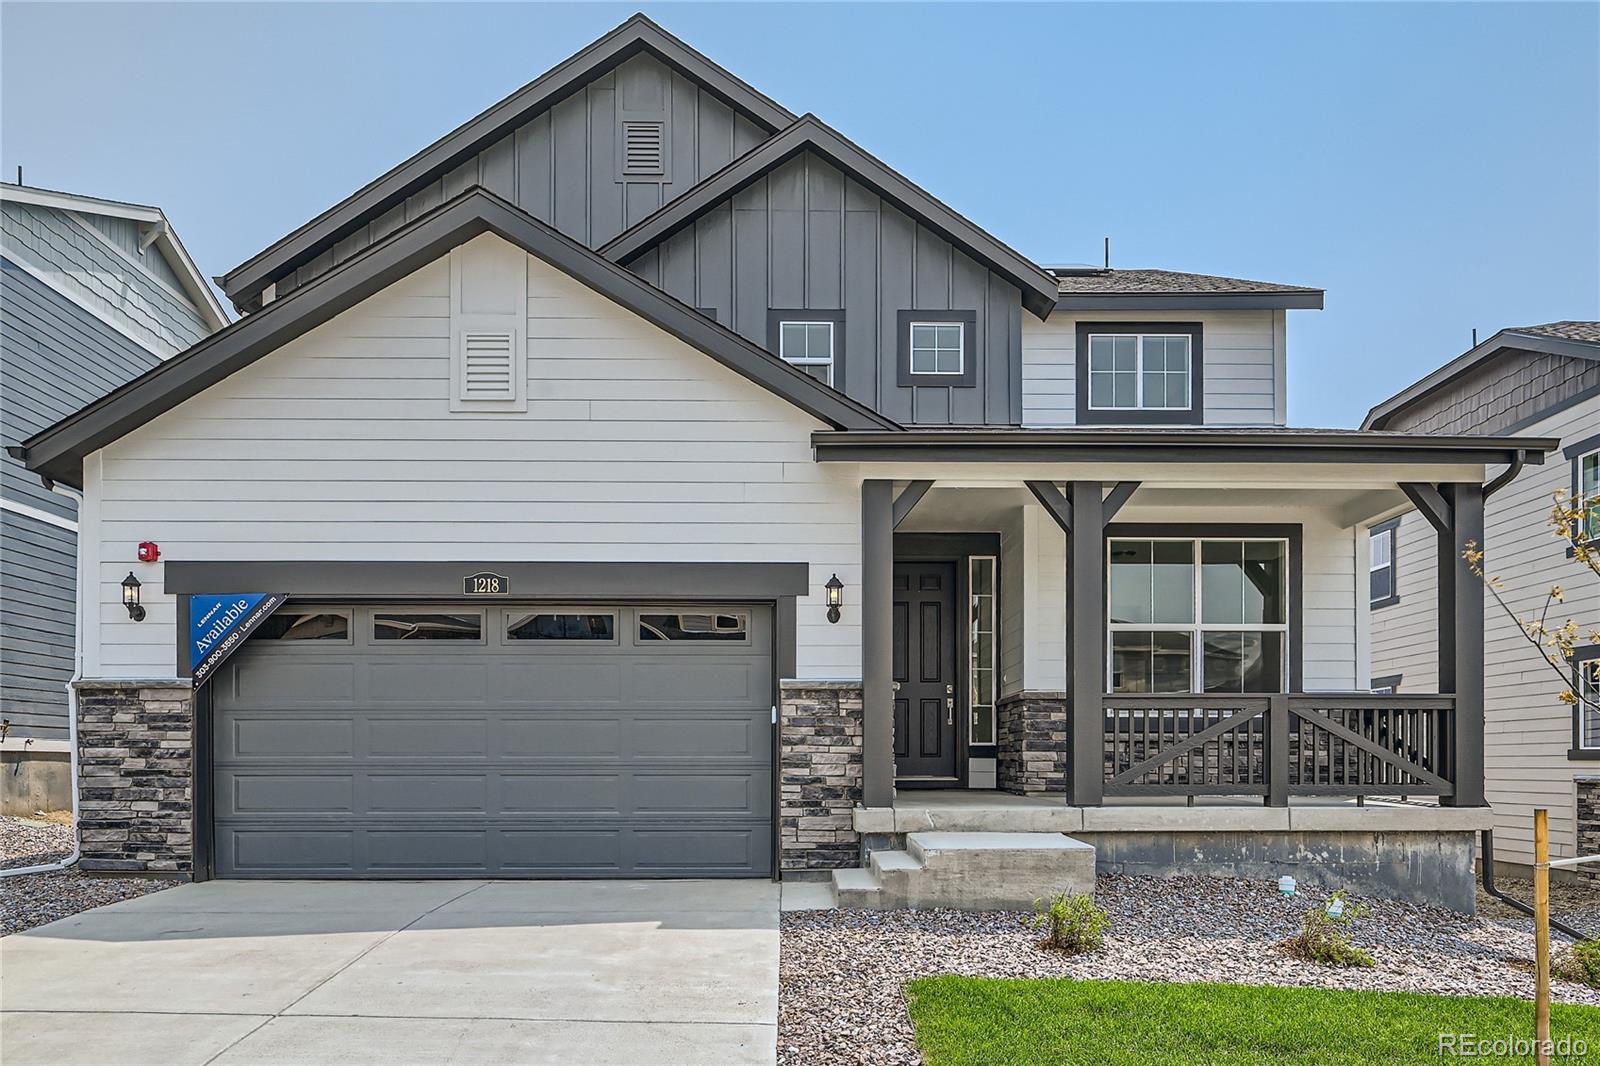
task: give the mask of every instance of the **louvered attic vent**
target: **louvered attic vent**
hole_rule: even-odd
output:
[[[665,124],[660,122],[627,121],[623,123],[624,172],[628,175],[657,176],[665,172]]]
[[[462,400],[515,400],[517,396],[514,377],[515,367],[515,336],[509,331],[466,331],[463,336]]]

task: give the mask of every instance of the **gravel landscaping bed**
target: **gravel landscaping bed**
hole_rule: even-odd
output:
[[[178,882],[170,879],[143,878],[89,877],[74,869],[59,872],[0,877],[0,936],[10,935],[90,909],[171,887]],[[74,837],[70,826],[27,819],[0,817],[0,869],[48,863],[70,854]]]
[[[1373,969],[1332,969],[1291,959],[1275,945],[1298,929],[1300,914],[1322,896],[1280,897],[1274,883],[1203,878],[1160,879],[1116,876],[1097,879],[1096,901],[1109,912],[1113,923],[1102,951],[1072,958],[1040,950],[1021,913],[826,911],[787,912],[782,917],[778,1059],[780,1063],[919,1063],[900,988],[911,978],[944,973],[990,977],[1055,977],[1217,982],[1475,995],[1533,996],[1533,974],[1518,962],[1532,958],[1531,919],[1496,915],[1469,919],[1447,910],[1373,899],[1352,937],[1378,958]],[[1565,920],[1600,933],[1600,889],[1565,885],[1556,912]],[[1554,999],[1600,1007],[1600,991],[1558,980]]]

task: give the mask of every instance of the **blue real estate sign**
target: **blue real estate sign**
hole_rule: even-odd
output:
[[[260,593],[239,593],[223,595],[193,595],[190,600],[191,660],[193,683],[198,686],[268,617],[288,598],[282,594]]]

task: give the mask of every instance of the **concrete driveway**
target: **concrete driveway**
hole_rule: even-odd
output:
[[[6,1063],[386,1063],[769,1063],[775,1060],[778,968],[778,887],[760,881],[444,882],[216,882],[188,885],[95,910],[0,940],[0,1058]]]

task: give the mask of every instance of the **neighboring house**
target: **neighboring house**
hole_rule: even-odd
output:
[[[1404,504],[1403,483],[1455,502],[1453,535],[1476,536],[1487,466],[1542,457],[1548,441],[1287,428],[1287,312],[1322,306],[1317,289],[1166,271],[1040,268],[821,122],[793,114],[639,16],[218,279],[245,319],[15,449],[34,472],[84,489],[88,617],[81,702],[86,866],[225,876],[826,876],[892,852],[929,803],[967,802],[977,822],[940,814],[940,826],[1074,830],[1118,868],[1263,873],[1269,867],[1471,906],[1471,830],[1482,823],[1480,619],[1453,628],[1453,695],[1380,697],[1365,691],[1366,523]],[[1393,795],[1401,790],[1463,809],[1288,808],[1290,797]],[[1244,797],[1185,822],[1183,799]],[[1058,208],[1044,179],[1004,190]],[[1466,603],[1480,591],[1463,566],[1451,588]],[[133,546],[158,541],[163,561],[138,563]],[[1172,798],[1180,809],[1117,802]]]
[[[10,443],[34,434],[228,324],[226,315],[159,209],[0,182],[0,433]],[[77,507],[73,497],[50,491],[9,455],[0,462],[0,709],[4,771],[0,808],[9,813],[69,807],[67,683],[73,675]]]
[[[1560,449],[1548,465],[1520,469],[1487,506],[1487,572],[1503,581],[1504,601],[1526,620],[1539,616],[1551,586],[1562,585],[1566,601],[1551,608],[1550,621],[1576,620],[1583,630],[1582,673],[1570,683],[1586,686],[1591,699],[1600,695],[1600,648],[1587,646],[1587,634],[1600,626],[1600,583],[1572,559],[1571,547],[1548,523],[1557,489],[1595,512],[1595,533],[1600,536],[1600,322],[1567,321],[1503,330],[1370,411],[1364,429],[1450,434],[1526,434],[1559,440]],[[1549,809],[1552,855],[1600,854],[1600,714],[1583,714],[1558,700],[1564,686],[1503,611],[1491,601],[1486,614],[1486,794],[1495,811],[1496,860],[1532,863],[1532,809]],[[1372,683],[1394,692],[1429,691],[1437,684],[1437,548],[1432,530],[1420,512],[1409,510],[1372,527]]]

